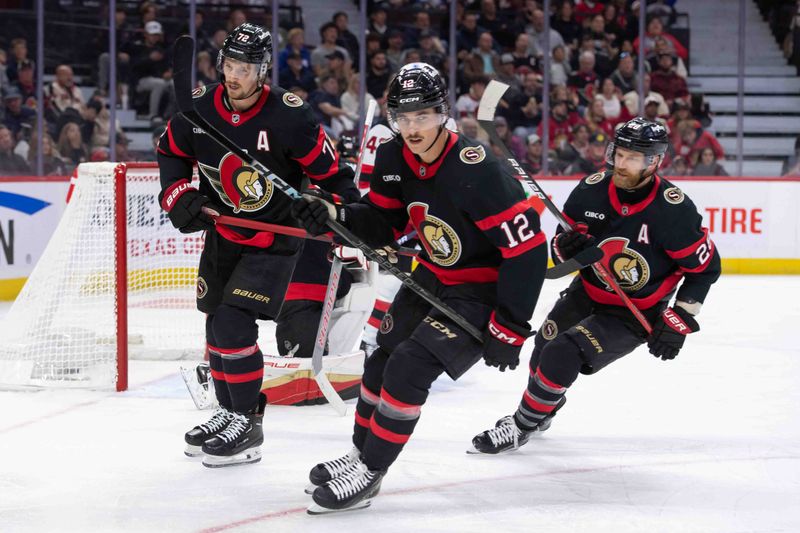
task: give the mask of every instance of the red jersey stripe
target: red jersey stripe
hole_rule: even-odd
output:
[[[666,254],[675,259],[681,259],[690,255],[694,253],[700,245],[708,239],[708,235],[709,231],[708,228],[703,227],[703,236],[699,240],[692,244],[682,249],[675,251],[665,250]]]
[[[499,225],[504,222],[512,219],[517,215],[524,212],[531,207],[530,202],[526,199],[519,202],[499,213],[475,222],[476,226],[481,230],[486,231],[491,228]]]
[[[284,300],[286,301],[295,300],[305,300],[323,302],[327,286],[323,284],[315,284],[295,282],[291,282],[288,287]]]
[[[294,158],[299,164],[305,168],[309,166],[317,157],[323,150],[326,139],[324,131],[320,125],[317,140],[316,145],[312,148],[310,152],[304,156],[299,158]]]
[[[370,190],[367,196],[372,203],[376,205],[385,209],[401,209],[405,207],[402,201],[397,199],[385,196]]]
[[[453,269],[446,269],[438,267],[419,257],[415,258],[420,265],[426,268],[435,274],[439,281],[446,285],[455,285],[465,283],[487,283],[496,282],[499,275],[498,268],[494,267],[484,267]]]
[[[546,243],[546,235],[542,232],[538,232],[535,237],[513,248],[504,248],[506,247],[499,248],[501,255],[505,258],[510,258],[518,256],[538,246]]]

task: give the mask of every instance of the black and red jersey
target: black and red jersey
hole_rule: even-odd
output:
[[[720,256],[707,228],[702,226],[702,218],[694,204],[680,189],[665,179],[658,176],[647,186],[633,191],[619,190],[613,183],[611,170],[594,174],[583,179],[571,193],[564,206],[564,213],[570,222],[587,224],[589,235],[593,235],[604,252],[603,264],[639,309],[647,309],[670,298],[683,279],[676,299],[688,302],[703,302],[711,285],[719,278],[721,267]],[[582,282],[590,298],[599,303],[613,305],[623,305],[621,300],[598,276],[593,268],[586,268],[581,271]]]
[[[453,132],[447,131],[448,139],[442,154],[432,163],[424,163],[410,151],[400,137],[394,137],[380,145],[370,177],[370,190],[359,203],[347,206],[347,224],[368,243],[376,247],[388,244],[404,232],[408,223],[416,230],[422,248],[418,257],[419,267],[428,269],[445,285],[469,283],[497,283],[498,310],[505,319],[524,328],[532,315],[542,280],[530,280],[533,272],[544,274],[544,247],[546,239],[540,228],[539,216],[526,196],[520,183],[497,159],[484,148]]]
[[[294,94],[279,87],[264,86],[260,98],[250,109],[240,112],[233,109],[227,101],[223,84],[214,84],[195,90],[194,101],[196,109],[209,123],[297,190],[304,190],[304,177],[310,178],[310,182],[352,201],[359,197],[352,170],[340,160],[333,144],[312,114],[310,107]],[[181,116],[171,118],[158,146],[158,157],[162,194],[186,180],[191,181],[193,164],[197,163],[200,179],[199,190],[221,208],[224,214],[278,224],[297,226],[290,214],[291,200],[263,176]],[[218,225],[217,230],[224,238],[243,244],[266,247],[272,242],[271,234]]]

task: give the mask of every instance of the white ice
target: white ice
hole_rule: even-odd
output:
[[[640,349],[595,376],[581,376],[568,393],[569,400],[550,430],[517,452],[502,456],[473,456],[464,454],[472,436],[515,409],[526,381],[526,368],[503,374],[479,364],[457,383],[444,378],[435,384],[413,437],[383,482],[382,492],[368,509],[335,515],[309,516],[304,512],[311,499],[303,493],[309,469],[318,461],[338,456],[349,450],[353,410],[343,419],[326,406],[269,408],[265,420],[264,458],[259,464],[212,470],[182,455],[183,433],[209,415],[195,409],[177,372],[178,363],[133,361],[128,393],[51,390],[0,393],[0,530],[11,532],[46,531],[261,531],[346,532],[350,531],[589,532],[800,532],[800,355],[798,335],[800,316],[800,277],[725,277],[715,285],[699,319],[703,331],[690,337],[676,361],[662,362]],[[564,283],[548,282],[533,321],[538,325]]]

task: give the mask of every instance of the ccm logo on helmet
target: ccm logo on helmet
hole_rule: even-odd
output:
[[[399,103],[408,103],[418,101],[420,100],[420,97],[418,96],[415,97],[403,98],[399,100]]]

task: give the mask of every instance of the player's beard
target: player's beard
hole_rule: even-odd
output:
[[[243,100],[248,98],[256,92],[256,83],[248,83],[246,84],[238,82],[232,82],[226,81],[226,89],[229,100]]]

